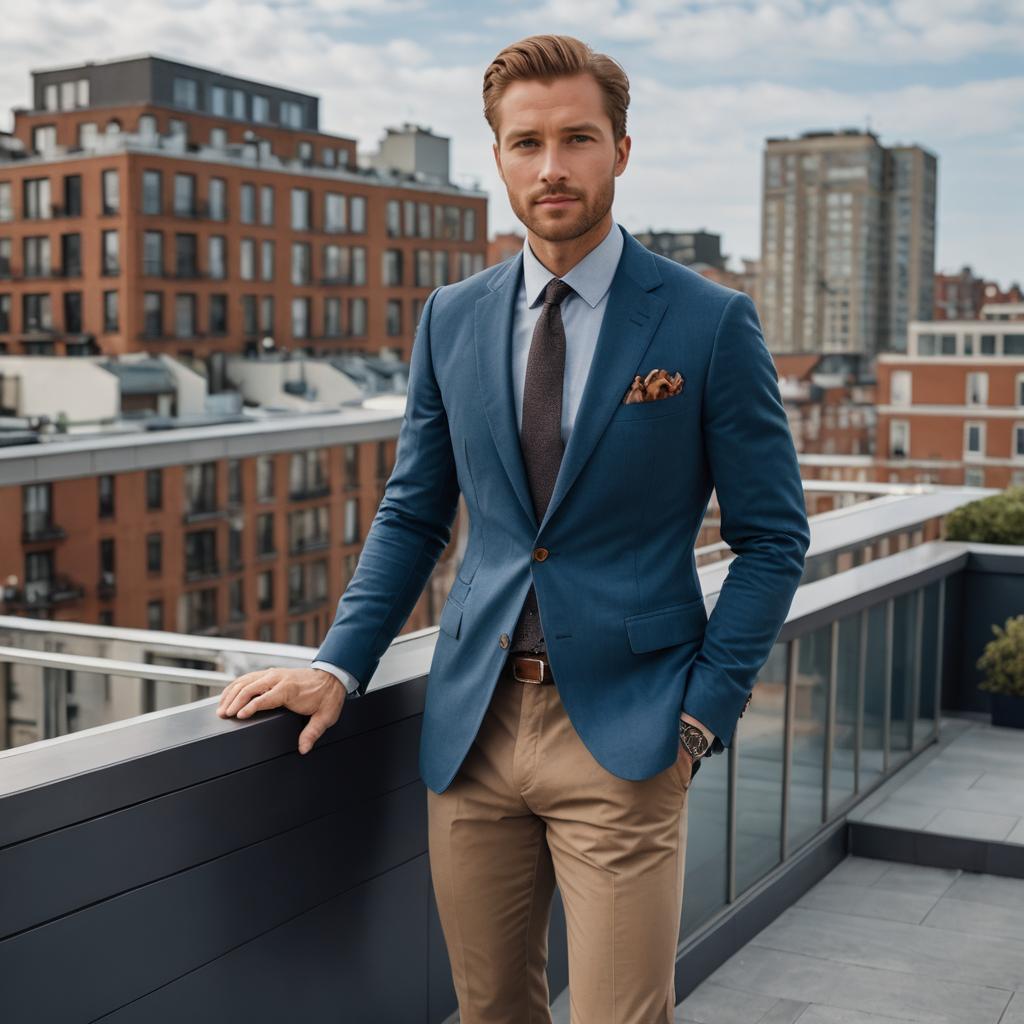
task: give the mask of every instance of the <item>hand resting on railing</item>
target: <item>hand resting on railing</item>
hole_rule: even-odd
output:
[[[301,668],[269,668],[240,675],[226,686],[217,707],[217,716],[247,718],[256,711],[284,707],[301,714],[311,716],[299,737],[298,747],[300,754],[308,753],[326,730],[336,723],[339,718],[348,692],[335,676],[321,669]]]

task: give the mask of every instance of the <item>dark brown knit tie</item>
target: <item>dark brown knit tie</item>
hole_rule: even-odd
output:
[[[521,445],[538,525],[546,512],[561,463],[564,450],[561,428],[566,339],[559,305],[574,289],[556,277],[546,285],[543,306],[534,329],[526,370],[522,410]],[[518,621],[510,647],[510,653],[522,652],[539,653],[546,650],[538,610],[535,588],[531,585]]]

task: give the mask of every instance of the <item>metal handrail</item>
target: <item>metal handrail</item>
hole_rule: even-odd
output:
[[[196,669],[185,669],[92,656],[36,651],[4,646],[0,646],[0,663],[16,663],[68,670],[89,671],[111,676],[115,675],[142,678],[171,683],[195,685],[227,685],[236,677],[229,673]]]

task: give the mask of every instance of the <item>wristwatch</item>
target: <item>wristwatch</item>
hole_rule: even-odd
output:
[[[708,750],[709,744],[707,737],[701,729],[691,722],[686,721],[680,718],[678,724],[679,736],[681,741],[687,750],[695,760],[703,755]]]

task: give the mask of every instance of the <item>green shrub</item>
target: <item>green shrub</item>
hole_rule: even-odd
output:
[[[991,628],[996,637],[987,643],[980,658],[976,662],[976,667],[985,672],[985,678],[977,687],[988,692],[1024,696],[1024,613],[1007,619],[1003,628],[994,623]]]
[[[971,541],[998,544],[1024,544],[1024,486],[1014,486],[996,494],[971,502],[952,511],[946,518],[946,539],[952,541]]]

